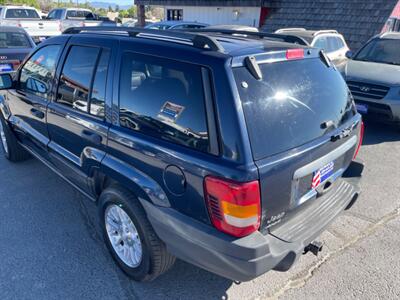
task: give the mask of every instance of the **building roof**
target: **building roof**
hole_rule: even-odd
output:
[[[144,5],[166,5],[189,6],[245,6],[247,7],[252,6],[254,7],[261,6],[264,0],[135,0],[135,4]]]
[[[380,32],[399,0],[300,0],[270,0],[268,1],[263,1],[263,5],[270,8],[271,12],[266,21],[263,30],[271,32],[281,28],[290,27],[302,27],[314,30],[320,30],[332,28],[336,29],[339,33],[343,34],[349,45],[353,49],[358,49],[370,38]]]

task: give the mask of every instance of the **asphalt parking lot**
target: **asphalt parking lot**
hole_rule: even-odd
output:
[[[227,280],[180,261],[166,274],[152,283],[136,283],[131,281],[116,267],[103,244],[97,225],[96,207],[35,159],[19,164],[11,164],[1,156],[0,161],[0,299],[7,299],[222,299],[265,299],[269,298],[300,299],[352,299],[356,298],[371,299],[400,299],[400,131],[389,126],[367,123],[365,140],[359,156],[366,164],[362,185],[363,193],[351,210],[343,214],[320,238],[326,245],[318,258],[309,254],[302,257],[295,267],[287,273],[270,272],[250,282],[237,285]]]

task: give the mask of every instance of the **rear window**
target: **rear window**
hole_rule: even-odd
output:
[[[88,19],[94,19],[94,14],[89,11],[80,11],[70,10],[68,11],[67,12],[67,18],[71,18]]]
[[[321,124],[327,121],[333,121],[335,125],[339,126],[355,114],[352,105],[352,99],[345,83],[339,73],[332,68],[327,68],[319,58],[308,59],[267,64],[261,64],[260,68],[264,78],[258,82],[245,67],[240,67],[233,70],[241,99],[247,125],[254,158],[256,160],[286,151],[304,144],[324,135],[326,129],[321,129]]]
[[[40,19],[40,17],[36,10],[32,9],[24,9],[20,8],[22,9],[7,9],[6,14],[6,18],[29,19]]]
[[[0,49],[9,48],[32,48],[32,46],[29,41],[27,36],[25,34],[16,32],[0,32]]]

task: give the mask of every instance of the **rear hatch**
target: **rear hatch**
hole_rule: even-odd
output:
[[[333,191],[338,184],[338,180],[353,159],[359,140],[358,134],[361,127],[361,120],[354,107],[354,102],[345,82],[337,70],[327,62],[324,56],[313,50],[305,50],[305,58],[296,56],[273,54],[274,59],[257,59],[257,67],[242,66],[233,68],[234,74],[242,103],[254,159],[259,170],[262,207],[262,216],[261,231],[272,233],[312,204],[321,200],[328,191]],[[261,79],[254,75],[258,65]]]

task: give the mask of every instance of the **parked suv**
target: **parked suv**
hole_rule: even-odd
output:
[[[327,55],[333,63],[339,67],[347,61],[346,54],[349,50],[349,48],[343,36],[335,30],[307,30],[304,28],[286,28],[277,30],[276,33],[288,35],[292,35],[303,38],[308,44],[314,47],[324,50]]]
[[[374,37],[363,46],[353,57],[351,53],[348,54],[350,58],[343,71],[343,74],[352,93],[355,99],[358,111],[366,117],[375,119],[380,121],[400,124],[400,80],[397,75],[400,71],[400,55],[398,50],[400,46],[400,33],[389,32]]]
[[[302,253],[310,250],[315,253],[321,248],[314,240],[342,211],[349,208],[358,197],[362,165],[354,160],[362,141],[362,123],[351,96],[342,77],[319,50],[284,42],[285,37],[274,35],[237,36],[237,31],[191,33],[114,27],[106,29],[70,28],[67,34],[47,40],[37,48],[20,68],[14,78],[2,73],[0,85],[5,92],[1,100],[1,135],[5,156],[12,161],[19,161],[33,155],[98,205],[101,226],[107,246],[119,266],[136,281],[152,280],[170,268],[176,257],[222,276],[239,281],[249,280],[272,269],[287,271]]]

